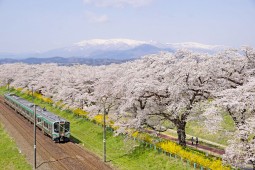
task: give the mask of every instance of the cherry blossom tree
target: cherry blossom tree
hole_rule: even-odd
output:
[[[130,122],[126,123],[130,126],[139,127],[149,127],[158,130],[166,130],[166,128],[157,128],[162,126],[157,123],[167,120],[173,123],[177,128],[179,143],[184,146],[187,144],[185,140],[186,136],[185,129],[188,118],[191,115],[193,106],[198,102],[206,100],[210,97],[210,92],[209,90],[211,78],[205,71],[208,67],[208,63],[203,61],[207,60],[207,56],[203,57],[197,54],[187,53],[181,53],[189,56],[179,57],[180,51],[177,56],[169,54],[163,54],[159,56],[151,56],[143,58],[139,65],[137,63],[137,68],[130,70],[127,77],[122,78],[121,82],[123,91],[125,91],[125,98],[124,102],[120,108],[120,113],[124,116],[131,117]]]
[[[255,113],[254,102],[255,97],[254,84],[255,77],[254,76],[254,55],[255,53],[253,49],[249,48],[244,48],[244,54],[241,59],[240,57],[238,62],[234,64],[226,65],[223,70],[226,76],[216,77],[225,81],[220,85],[226,89],[220,90],[215,93],[215,100],[213,103],[218,107],[224,109],[230,115],[234,122],[237,130],[232,140],[229,141],[229,145],[226,149],[226,153],[223,158],[228,163],[236,167],[243,167],[248,164],[252,164],[254,169],[255,169],[254,134],[254,122],[255,118],[254,113]]]
[[[250,78],[248,83],[245,84],[234,89],[228,89],[216,94],[218,99],[213,102],[219,107],[224,108],[226,112],[230,115],[234,122],[237,130],[232,140],[229,141],[229,145],[226,150],[226,154],[224,155],[224,159],[227,163],[231,163],[234,167],[242,167],[247,164],[251,163],[255,169],[255,159],[254,144],[255,126],[254,122],[255,118],[254,114],[255,112],[255,103],[254,101],[255,97],[255,93],[254,89],[255,85],[255,78]]]

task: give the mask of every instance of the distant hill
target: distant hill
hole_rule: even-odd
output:
[[[129,60],[125,60],[107,59],[102,59],[84,58],[80,58],[72,57],[68,58],[60,57],[52,57],[48,58],[35,58],[17,59],[0,59],[0,64],[15,63],[21,63],[34,64],[51,63],[55,63],[61,65],[66,65],[83,64],[95,66],[102,65],[108,65],[114,63],[118,64],[121,63],[129,61],[131,61],[131,59]]]

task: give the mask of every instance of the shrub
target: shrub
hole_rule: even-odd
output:
[[[103,115],[101,114],[97,114],[99,115],[97,115],[92,119],[97,123],[103,125]]]
[[[79,108],[77,108],[73,110],[73,112],[75,115],[82,116],[87,116],[88,114],[89,113]]]
[[[181,157],[190,161],[198,164],[204,167],[207,167],[211,169],[218,170],[228,170],[232,169],[228,167],[223,165],[221,160],[216,158],[208,157],[204,154],[192,151],[190,151],[175,143],[170,141],[165,141],[167,142],[163,142],[156,144],[165,151],[171,153],[175,154]]]

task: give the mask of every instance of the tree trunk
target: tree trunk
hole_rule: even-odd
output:
[[[176,123],[178,138],[179,144],[182,146],[186,146],[186,131],[185,133],[186,122],[184,122],[180,121],[180,123],[179,121],[177,125]]]

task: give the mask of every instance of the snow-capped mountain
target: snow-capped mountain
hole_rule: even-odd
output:
[[[174,52],[179,49],[185,48],[194,51],[199,52],[214,53],[224,48],[224,46],[214,45],[208,45],[191,42],[181,43],[162,43],[154,41],[140,41],[128,39],[93,39],[91,40],[86,40],[76,43],[67,47],[56,49],[40,53],[28,54],[23,55],[21,54],[13,54],[3,55],[2,56],[0,52],[0,58],[33,58],[33,62],[35,58],[52,58],[56,57],[65,58],[72,58],[89,59],[89,60],[93,59],[97,60],[100,59],[121,60],[125,60],[135,59],[148,54],[153,54],[162,51]]]
[[[128,39],[94,39],[90,40],[86,40],[76,43],[68,49],[70,50],[70,51],[78,48],[83,49],[99,48],[102,50],[125,50],[137,47],[143,45],[149,45],[154,46],[161,49],[170,48],[175,49],[175,50],[184,48],[189,49],[213,50],[218,49],[220,49],[224,46],[216,45],[210,45],[202,44],[194,42],[174,43],[162,43],[154,41],[140,41]]]
[[[224,48],[228,48],[226,46],[218,45],[209,45],[193,42],[185,42],[183,43],[166,43],[166,46],[170,47],[168,48],[177,49],[187,49],[192,51],[199,52],[214,53],[224,49]]]
[[[43,53],[38,56],[43,57],[53,57],[57,56],[64,57],[74,57],[97,58],[106,58],[123,59],[136,58],[147,54],[156,53],[160,51],[168,51],[173,52],[181,48],[185,48],[191,50],[199,52],[205,52],[212,53],[219,50],[223,48],[223,46],[217,46],[207,45],[196,43],[161,43],[154,41],[141,41],[126,39],[93,39],[91,40],[87,40],[76,43],[68,47],[57,49],[51,50],[47,52]]]
[[[148,54],[156,53],[163,50],[163,49],[157,47],[149,43],[150,42],[132,40],[128,39],[93,39],[91,40],[87,40],[76,43],[68,47],[57,49],[51,50],[47,52],[36,55],[39,57],[56,57],[54,56],[63,57],[73,57],[92,58],[96,58],[119,59],[128,59],[135,58]],[[169,51],[174,51],[172,50],[166,50]]]
[[[183,43],[166,43],[166,45],[171,46],[173,48],[178,49],[182,48],[191,49],[200,49],[209,50],[213,50],[217,48],[221,47],[223,46],[215,45],[207,45],[194,42],[185,42]]]
[[[147,42],[143,41],[132,40],[128,39],[94,39],[90,40],[85,40],[74,44],[72,47],[90,48],[95,47],[100,47],[103,51],[103,49],[108,50],[117,50],[115,49],[123,50],[132,48],[145,44],[147,44]]]

